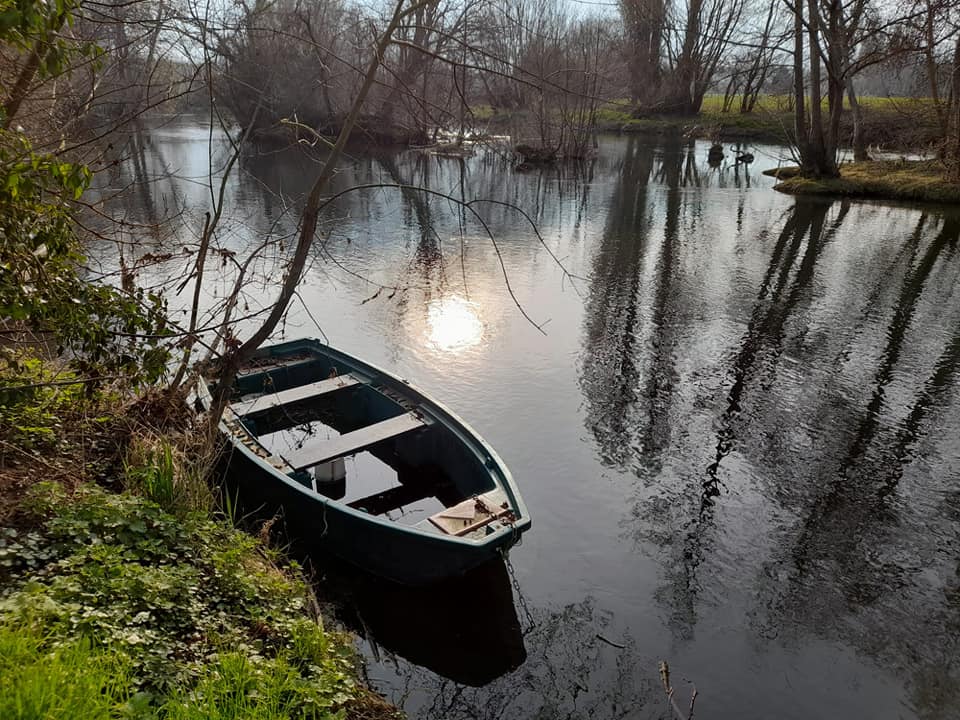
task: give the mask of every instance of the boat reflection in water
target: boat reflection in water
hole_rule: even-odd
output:
[[[498,556],[460,577],[421,587],[401,586],[337,563],[334,568],[326,557],[321,561],[328,572],[324,582],[324,590],[334,587],[341,600],[338,612],[340,619],[370,642],[375,654],[383,648],[459,684],[480,687],[517,668],[526,660],[526,654],[520,624],[515,608],[510,579],[504,561]]]

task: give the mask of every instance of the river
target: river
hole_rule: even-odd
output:
[[[960,417],[957,371],[960,366],[960,210],[791,198],[775,192],[761,170],[783,161],[787,148],[752,144],[753,164],[708,166],[706,144],[673,138],[601,137],[596,159],[583,167],[515,172],[502,152],[484,149],[464,160],[410,152],[350,155],[335,179],[336,190],[363,183],[420,186],[472,205],[411,189],[370,188],[343,196],[324,217],[323,236],[284,328],[285,337],[324,335],[333,344],[409,379],[458,412],[494,446],[512,470],[533,518],[533,528],[510,554],[510,567],[392,604],[384,624],[373,607],[392,596],[359,585],[342,590],[372,641],[361,641],[372,685],[416,718],[640,718],[669,717],[657,663],[668,661],[677,702],[685,710],[695,685],[698,718],[957,718],[960,712]],[[139,159],[119,168],[101,189],[128,190],[109,205],[113,215],[144,223],[182,213],[138,251],[174,257],[141,273],[141,282],[189,267],[180,246],[195,243],[207,203],[208,134],[204,127],[180,123],[153,129]],[[289,236],[317,163],[301,151],[264,151],[245,157],[226,185],[226,211],[218,237],[224,267],[270,236]],[[272,298],[290,239],[254,264],[241,312],[252,312]],[[208,308],[228,289],[222,279],[203,301]],[[226,143],[216,135],[210,156],[220,165]]]

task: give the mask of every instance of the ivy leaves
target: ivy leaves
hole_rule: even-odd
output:
[[[103,51],[93,43],[82,43],[63,36],[61,32],[63,27],[73,25],[75,14],[81,4],[81,0],[49,0],[45,2],[34,0],[0,0],[0,40],[26,53],[36,52],[38,57],[37,73],[42,77],[51,77],[65,71],[75,56],[97,58]]]
[[[47,485],[37,488],[27,506],[42,519],[35,531],[0,530],[0,577],[6,590],[0,591],[0,623],[41,626],[54,645],[90,637],[98,648],[120,654],[132,672],[131,685],[156,699],[170,717],[196,718],[207,702],[220,703],[226,694],[245,704],[237,717],[253,717],[252,707],[265,704],[271,692],[284,711],[276,717],[328,717],[354,694],[353,657],[347,643],[305,616],[305,585],[264,562],[253,537],[211,520],[174,518],[151,502],[129,495],[112,495],[91,487],[66,502],[62,492]]]

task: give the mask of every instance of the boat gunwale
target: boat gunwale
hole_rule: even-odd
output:
[[[531,522],[527,509],[516,487],[511,473],[498,453],[467,423],[441,402],[430,397],[408,380],[330,346],[317,338],[302,338],[260,348],[254,356],[281,348],[295,351],[299,348],[326,354],[351,366],[357,365],[359,371],[387,380],[399,390],[427,406],[419,409],[435,417],[477,456],[486,471],[494,481],[495,489],[501,489],[507,496],[518,519],[509,526],[504,526],[481,538],[473,538],[444,534],[410,525],[399,524],[394,521],[353,508],[346,504],[323,495],[289,476],[241,443],[229,442],[233,451],[239,451],[260,467],[311,501],[334,508],[368,522],[375,522],[388,528],[430,541],[459,544],[474,548],[500,544],[506,538],[521,534],[530,528]],[[212,399],[206,378],[202,377],[198,383],[198,397],[205,409],[209,409]],[[233,436],[225,418],[220,418],[219,430],[229,439]]]

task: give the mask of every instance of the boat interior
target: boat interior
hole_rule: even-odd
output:
[[[288,354],[258,356],[238,374],[233,397],[224,417],[230,431],[261,459],[312,490],[361,511],[437,533],[475,538],[494,532],[495,526],[513,521],[509,500],[483,461],[459,433],[403,392],[396,382],[321,353],[298,348]]]

